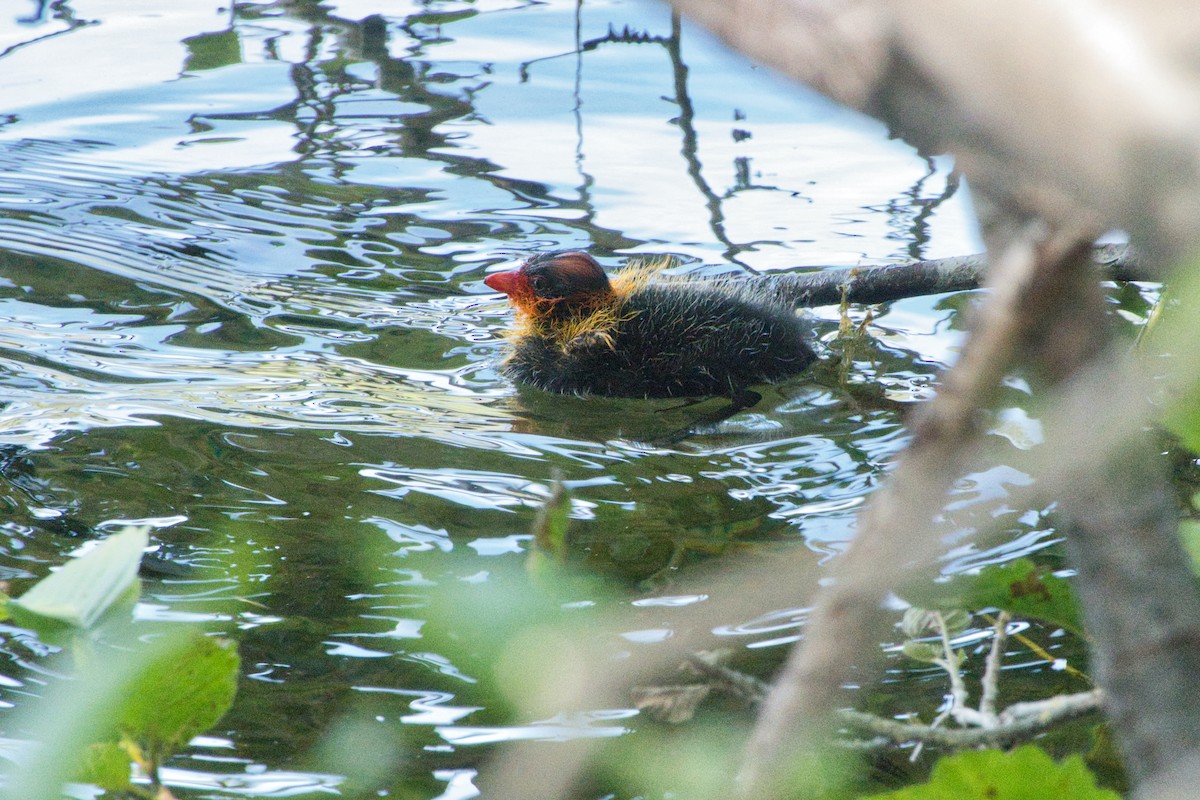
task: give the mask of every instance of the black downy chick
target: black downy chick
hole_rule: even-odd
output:
[[[735,404],[725,415],[754,404],[760,397],[747,387],[786,379],[803,371],[817,358],[806,339],[806,328],[790,307],[753,280],[657,278],[655,267],[624,269],[610,278],[590,255],[577,251],[559,251],[533,256],[516,270],[488,275],[486,285],[509,296],[519,318],[512,338],[513,349],[502,369],[515,381],[556,393],[626,397],[693,397],[718,395],[732,398]]]

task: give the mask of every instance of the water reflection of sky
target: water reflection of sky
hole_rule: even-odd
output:
[[[596,46],[577,57],[571,3],[544,6],[487,10],[454,23],[451,37],[421,41],[419,27],[389,27],[391,53],[412,51],[448,76],[433,91],[469,95],[473,111],[438,128],[446,143],[430,151],[437,156],[487,160],[494,176],[542,184],[554,199],[569,207],[584,202],[595,209],[594,224],[673,250],[712,259],[714,226],[740,247],[754,247],[746,262],[758,268],[853,263],[903,255],[894,215],[868,198],[899,198],[921,181],[927,167],[904,145],[888,140],[881,128],[724,52],[707,36],[687,29],[681,53],[687,64],[681,69],[661,41],[604,41],[614,20],[662,39],[671,31],[666,9],[650,2],[584,8],[579,38]],[[274,111],[298,103],[288,61],[304,61],[311,33],[281,15],[238,23],[240,62],[214,69],[187,71],[188,51],[181,42],[202,30],[216,36],[229,22],[220,2],[187,2],[163,16],[136,9],[9,53],[5,61],[6,112],[18,115],[21,124],[0,129],[0,140],[103,141],[106,147],[90,151],[83,161],[95,168],[172,173],[265,167],[295,159],[295,123]],[[526,207],[493,190],[494,182],[460,181],[428,160],[395,153],[396,126],[428,105],[374,88],[380,67],[367,61],[345,71],[360,85],[326,98],[334,115],[357,123],[337,135],[348,142],[338,179],[374,186],[422,187],[438,194],[432,209],[426,201],[390,209],[428,212],[451,206],[459,213]],[[950,203],[934,218],[936,255],[975,250],[960,207]],[[677,81],[693,108],[698,174],[687,174]],[[945,181],[945,166],[922,191],[934,196]],[[330,35],[314,44],[330,52],[345,43]],[[130,36],[137,36],[137,59],[125,57]],[[719,222],[709,205],[720,199]]]

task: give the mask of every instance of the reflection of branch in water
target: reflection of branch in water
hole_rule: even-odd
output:
[[[709,211],[710,225],[714,235],[726,248],[724,255],[727,260],[744,265],[735,257],[742,249],[730,240],[725,229],[724,217],[721,205],[722,199],[716,194],[703,176],[703,166],[698,156],[698,137],[694,123],[695,112],[687,88],[687,67],[683,60],[681,50],[681,26],[678,12],[672,12],[670,37],[666,43],[666,48],[671,61],[674,80],[675,100],[680,112],[674,121],[683,133],[681,152],[687,164],[687,172],[704,198],[706,207]]]
[[[585,210],[585,218],[589,228],[594,228],[594,209],[591,202],[591,189],[595,182],[593,177],[585,169],[582,105],[582,82],[583,60],[582,27],[582,14],[583,0],[576,0],[574,16],[575,69],[573,91],[573,104],[572,111],[575,123],[576,141],[575,159],[576,169],[580,177],[579,193],[580,197],[580,207]],[[527,79],[526,64],[521,64],[522,82]]]
[[[939,172],[934,160],[931,156],[920,154],[926,166],[926,171],[913,185],[910,189],[901,194],[908,202],[902,205],[896,200],[890,201],[886,208],[888,214],[892,217],[900,239],[908,242],[906,255],[915,260],[920,260],[923,255],[923,247],[929,243],[929,220],[938,207],[955,195],[959,186],[958,174],[952,170],[947,176],[946,184],[940,195],[931,199],[925,199],[922,194],[925,184]]]
[[[44,21],[45,13],[49,4],[48,0],[35,0],[37,7],[35,11],[28,17],[17,18],[17,22],[23,24],[35,24]]]
[[[581,87],[580,76],[583,52],[595,50],[605,44],[654,44],[663,46],[669,56],[673,76],[674,102],[680,111],[672,122],[682,130],[681,154],[686,162],[687,173],[703,198],[709,215],[709,225],[715,238],[725,246],[724,256],[726,260],[746,266],[737,256],[750,245],[734,243],[727,233],[722,205],[723,200],[749,189],[763,189],[779,191],[779,187],[754,184],[751,179],[748,159],[740,158],[735,161],[736,182],[733,188],[723,196],[718,194],[704,177],[702,163],[699,157],[699,139],[695,125],[695,110],[687,87],[688,69],[681,52],[681,23],[678,13],[672,13],[670,35],[663,37],[625,27],[619,33],[611,27],[606,35],[583,41],[579,32],[579,12],[583,0],[577,0],[576,19],[576,45],[574,51],[547,56],[522,62],[519,68],[520,81],[525,82],[530,78],[530,68],[536,64],[574,54],[577,59],[575,91],[575,108],[578,142],[576,163],[582,163],[582,146]],[[592,179],[581,170],[586,188],[592,186]],[[744,132],[735,131],[734,138],[745,137]]]
[[[580,40],[580,13],[582,9],[582,0],[577,0],[576,13],[576,45],[574,50],[520,62],[518,72],[521,83],[528,82],[530,69],[534,64],[558,59],[570,55],[581,56],[584,52],[596,50],[602,45],[611,43],[642,44],[649,43],[668,44],[668,37],[655,36],[644,31],[635,31],[626,25],[619,34],[610,26],[606,35],[584,41]]]
[[[725,257],[738,264],[736,254],[742,249],[730,240],[725,230],[721,199],[703,177],[703,166],[698,157],[698,138],[694,124],[695,112],[687,88],[687,67],[682,58],[681,49],[681,27],[679,15],[672,12],[670,36],[656,36],[644,31],[635,31],[626,26],[619,33],[610,27],[605,36],[580,42],[578,31],[579,20],[577,7],[577,33],[575,54],[580,65],[583,52],[594,50],[604,44],[614,43],[663,45],[669,55],[673,75],[674,101],[680,111],[674,121],[683,133],[681,152],[687,164],[687,172],[704,198],[710,217],[710,226],[717,240],[726,246]],[[523,62],[520,67],[520,77],[523,83],[529,79],[529,68],[536,63],[563,57],[569,53],[563,53]],[[581,105],[579,71],[576,73],[576,117],[579,136],[579,152],[582,153],[582,120],[579,111]]]
[[[50,7],[54,12],[54,18],[66,24],[64,28],[11,45],[0,51],[0,59],[5,57],[32,44],[70,33],[78,29],[96,23],[77,19],[65,0],[56,0],[52,3],[47,0],[37,0],[38,8],[28,17],[16,18],[18,23],[28,25],[40,24],[46,22],[46,10]]]
[[[585,50],[594,49],[603,43],[611,41],[647,41],[647,35],[630,32],[627,27],[619,36],[611,30],[607,36],[587,42],[582,41],[582,12],[584,0],[576,0],[574,19],[575,68],[574,75],[572,112],[574,119],[576,136],[575,157],[576,170],[580,177],[578,209],[584,213],[579,223],[589,231],[594,242],[610,250],[618,250],[632,243],[618,231],[603,228],[596,223],[596,210],[592,202],[592,189],[596,180],[584,167],[586,161],[583,128],[583,55]],[[527,68],[531,61],[521,65],[522,83],[528,78]]]
[[[485,180],[524,203],[537,207],[561,205],[545,185],[498,174],[498,167],[490,161],[464,154],[454,141],[455,133],[446,131],[447,123],[478,119],[474,95],[490,84],[489,67],[483,64],[477,74],[436,68],[433,61],[421,60],[424,47],[446,40],[441,31],[428,25],[428,16],[419,12],[393,22],[375,14],[357,22],[333,16],[317,2],[303,2],[263,6],[237,6],[237,17],[244,22],[275,10],[308,24],[310,44],[301,60],[293,66],[292,79],[297,87],[297,98],[277,108],[248,113],[211,115],[211,119],[278,119],[296,126],[299,161],[322,160],[321,168],[336,172],[348,168],[345,156],[361,156],[366,149],[381,157],[394,156],[444,163],[443,172]],[[387,115],[374,109],[369,114],[380,119],[366,148],[357,137],[364,134],[364,126],[353,124],[346,109],[362,93],[373,89],[387,94],[406,105]],[[263,45],[272,61],[286,61],[269,38]],[[375,79],[364,78],[360,67],[366,63],[375,66]],[[407,41],[391,42],[397,31],[403,32]]]
[[[309,25],[307,41],[302,58],[292,65],[291,79],[298,96],[289,103],[261,112],[204,115],[196,120],[259,119],[269,117],[290,122],[298,129],[296,152],[305,158],[321,157],[331,159],[358,149],[356,143],[346,141],[338,122],[339,106],[359,91],[377,88],[404,102],[423,107],[424,111],[399,110],[387,119],[395,124],[395,151],[410,157],[427,157],[430,150],[447,145],[447,138],[433,131],[448,120],[467,118],[475,112],[470,102],[447,92],[437,92],[427,88],[429,64],[415,60],[411,49],[402,57],[393,56],[388,48],[389,26],[384,18],[376,14],[359,21],[337,18],[315,3],[298,3],[285,6],[286,14]],[[271,10],[272,6],[236,7],[237,19],[250,22]],[[378,72],[376,80],[363,79],[349,70],[362,62],[373,64]],[[271,60],[285,60],[275,47],[274,38],[263,43]],[[400,25],[416,43],[425,43],[415,26]]]

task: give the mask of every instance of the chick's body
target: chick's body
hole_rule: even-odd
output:
[[[590,255],[567,252],[529,260],[519,271],[489,277],[489,285],[507,292],[525,320],[513,339],[513,350],[503,368],[516,381],[554,392],[631,397],[731,395],[752,385],[782,380],[803,371],[816,357],[806,340],[805,326],[788,307],[748,281],[720,279],[650,281],[645,275],[614,279],[615,289]],[[582,282],[587,288],[575,290],[574,285]]]

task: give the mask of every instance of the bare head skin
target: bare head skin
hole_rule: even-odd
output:
[[[559,305],[584,307],[593,306],[599,301],[610,297],[612,292],[608,279],[600,265],[588,254],[578,251],[557,251],[532,257],[516,270],[488,275],[484,281],[486,285],[507,295],[518,310],[533,317],[547,313]]]

